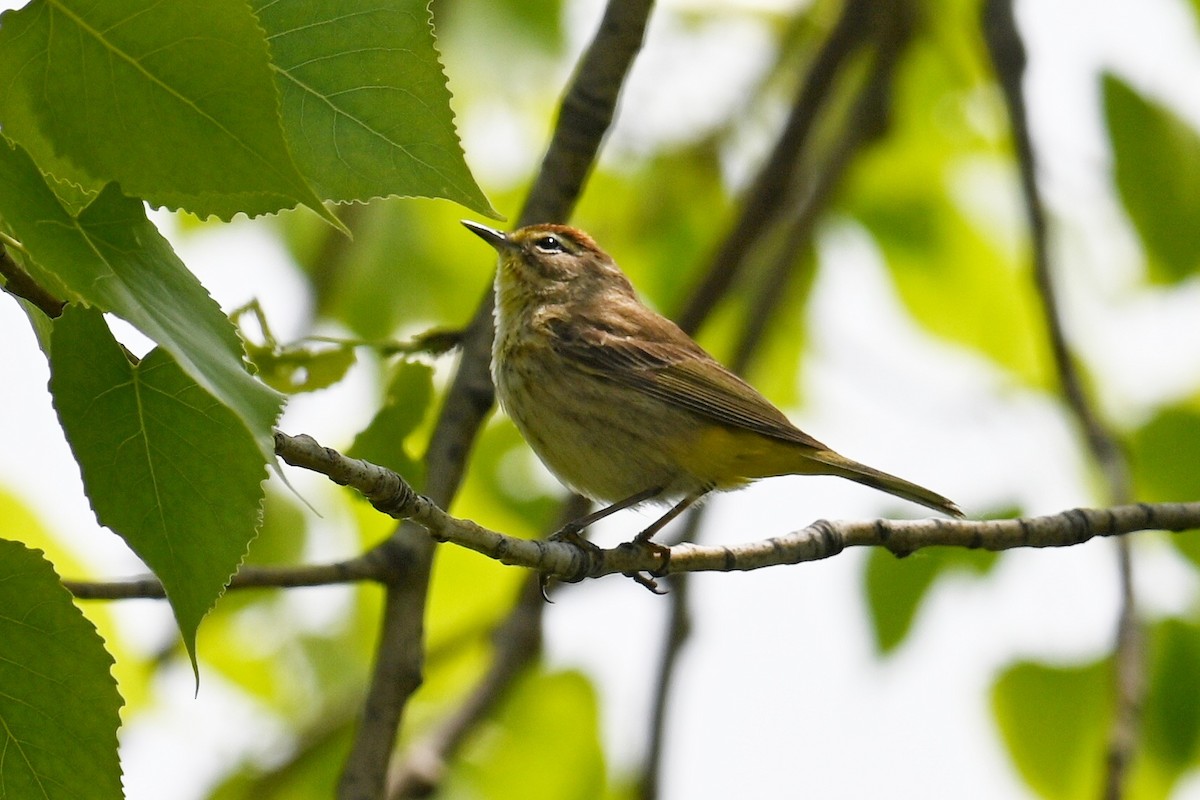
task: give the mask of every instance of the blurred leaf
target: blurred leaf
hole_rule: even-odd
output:
[[[431,367],[417,362],[399,361],[393,369],[384,403],[366,429],[359,433],[346,454],[386,467],[398,473],[418,488],[423,482],[423,465],[405,447],[405,440],[420,425],[428,411],[433,391],[432,381],[433,371]]]
[[[117,755],[117,735],[121,699],[109,671],[113,662],[92,625],[83,617],[48,562],[38,553],[15,542],[0,539],[0,694],[0,794],[7,798],[40,798],[44,800],[78,798],[122,798],[121,771]]]
[[[195,636],[200,621],[219,596],[244,555],[259,521],[265,465],[246,429],[234,415],[188,377],[164,350],[157,348],[137,365],[130,364],[99,313],[69,306],[53,326],[50,387],[58,414],[81,470],[84,485],[98,520],[120,535],[162,581],[195,668]]]
[[[24,261],[34,279],[62,299],[79,301],[120,316],[172,354],[182,370],[241,418],[241,424],[251,432],[264,459],[275,459],[272,426],[280,411],[281,397],[248,374],[242,363],[242,345],[232,324],[146,216],[142,202],[122,195],[111,183],[79,217],[69,216],[25,152],[0,142],[0,214],[32,256]]]
[[[485,427],[476,441],[470,470],[455,502],[454,511],[480,521],[485,526],[511,534],[530,538],[543,535],[549,531],[567,492],[543,467],[509,420],[501,416]]]
[[[694,286],[699,270],[705,267],[715,238],[726,229],[732,205],[723,181],[718,150],[714,142],[704,141],[690,147],[664,153],[640,165],[636,171],[598,169],[591,179],[575,216],[576,224],[586,229],[629,275],[641,295],[668,316],[678,311]]]
[[[262,520],[258,533],[250,545],[244,563],[256,565],[275,565],[297,563],[304,551],[307,540],[308,518],[293,496],[274,491],[265,492]]]
[[[1194,455],[1200,452],[1200,410],[1193,404],[1161,408],[1151,420],[1132,433],[1129,438],[1130,460],[1138,499],[1149,502],[1173,502],[1200,499],[1200,464]],[[1172,544],[1194,564],[1200,567],[1200,538],[1195,531],[1176,533],[1169,538]]]
[[[368,680],[379,628],[381,589],[371,582],[287,590],[270,589],[230,592],[207,616],[199,633],[198,648],[206,669],[214,669],[294,728],[316,735],[324,726],[357,714]],[[357,512],[360,505],[374,512],[369,506],[339,492],[345,503],[344,508],[322,508],[329,522],[355,523],[345,512]],[[268,518],[275,508],[268,502]]]
[[[342,379],[356,360],[355,351],[352,346],[324,346],[320,347],[294,346],[282,349],[276,349],[247,344],[248,357],[256,368],[258,378],[278,391],[289,394],[315,391],[329,387]]]
[[[120,0],[97,3],[35,0],[20,10],[6,12],[0,27],[0,74],[6,87],[0,102],[0,121],[6,133],[41,155],[48,148],[37,141],[44,138],[77,169],[56,176],[83,184],[116,181],[130,194],[145,198],[154,205],[188,209],[202,216],[215,215],[227,221],[240,211],[255,216],[302,204],[333,220],[294,163],[280,122],[278,96],[266,41],[251,10],[239,0],[196,0],[183,4]]]
[[[916,553],[905,559],[899,559],[882,548],[872,548],[866,562],[865,586],[876,646],[883,653],[889,653],[905,638],[915,617],[918,606],[935,579],[941,567],[936,558],[922,557],[926,551]]]
[[[1090,798],[1098,796],[1104,771],[1114,691],[1111,659],[1077,667],[1054,667],[1026,662],[1009,667],[993,686],[993,705],[1003,738],[1022,776],[1039,795],[1048,798]],[[1172,795],[1172,788],[1200,762],[1200,690],[1194,678],[1200,668],[1200,626],[1169,618],[1146,630],[1146,692],[1139,725],[1139,741],[1125,787],[1129,798],[1163,798]]]
[[[1159,763],[1171,780],[1178,779],[1186,770],[1195,765],[1200,749],[1200,685],[1195,679],[1200,672],[1200,627],[1177,620],[1166,620],[1154,626],[1150,633],[1152,658],[1142,720],[1142,730],[1146,755]]]
[[[310,277],[318,312],[343,324],[357,336],[370,341],[387,339],[403,327],[405,334],[438,326],[464,325],[491,283],[496,254],[460,226],[461,207],[421,200],[384,201],[349,208],[345,215],[355,235],[353,246],[346,246],[345,238],[301,214],[287,216],[285,233],[294,256]]]
[[[1005,669],[993,685],[992,699],[995,716],[1008,751],[1023,778],[1040,796],[1054,800],[1090,800],[1100,795],[1108,724],[1112,713],[1112,664],[1105,660],[1081,667],[1052,667],[1031,662],[1021,662]]]
[[[989,551],[934,547],[926,548],[901,559],[882,548],[872,548],[866,561],[864,583],[877,649],[885,654],[894,650],[908,634],[921,604],[936,581],[945,574],[968,572],[981,576],[986,575],[998,561],[998,554]]]
[[[279,491],[267,490],[264,496],[262,519],[256,536],[250,543],[242,565],[275,566],[299,563],[308,539],[308,518],[292,495],[285,495]],[[219,607],[223,612],[233,613],[249,605],[263,601],[265,593],[257,591],[236,591],[223,597]]]
[[[1139,234],[1148,256],[1149,274],[1153,280],[1168,283],[1180,281],[1200,271],[1200,228],[1195,222],[1200,216],[1200,136],[1195,129],[1163,107],[1142,97],[1127,84],[1108,73],[1103,80],[1105,114],[1113,149],[1115,183],[1128,214]]]
[[[1193,500],[1200,497],[1200,465],[1195,456],[1200,450],[1200,410],[1190,405],[1178,405],[1160,409],[1152,419],[1132,434],[1130,442],[1131,455],[1139,496],[1147,501],[1164,502]]]
[[[893,276],[900,297],[917,320],[930,332],[980,352],[1030,386],[1046,386],[1050,379],[1048,351],[1020,228],[1004,229],[1002,222],[1019,220],[1019,197],[1010,155],[1003,146],[1002,112],[989,85],[982,83],[979,66],[983,48],[976,41],[960,41],[974,26],[952,31],[939,27],[941,39],[921,38],[907,52],[898,75],[892,126],[887,137],[855,161],[839,199],[842,206],[872,233]],[[979,208],[980,198],[987,198],[988,207]]]
[[[407,731],[399,749],[405,749],[408,743],[419,740],[423,734],[443,722],[460,707],[468,693],[478,685],[492,663],[493,649],[487,635],[491,629],[480,629],[476,635],[465,636],[447,646],[430,642],[429,652],[436,657],[426,665],[425,678],[420,689],[413,697],[405,711]]]
[[[427,603],[429,621],[427,635],[430,650],[445,648],[452,644],[457,647],[470,638],[477,637],[481,643],[486,644],[492,628],[506,618],[516,601],[518,590],[527,574],[524,570],[506,566],[494,560],[462,548],[443,548],[434,562],[430,593]]]
[[[457,0],[453,2],[433,2],[432,7],[440,31],[452,26],[461,38],[465,32],[473,41],[490,42],[493,48],[523,46],[528,49],[534,48],[556,54],[563,44],[562,28],[563,4],[560,0]],[[470,27],[470,32],[461,31],[462,27]]]
[[[604,761],[598,737],[598,710],[594,689],[586,678],[575,672],[551,673],[533,672],[516,681],[488,723],[477,732],[446,780],[441,792],[448,797],[461,796],[558,800],[590,800],[602,795],[605,782]]]
[[[446,81],[435,45],[427,1],[413,0],[385,4],[364,0],[309,0],[298,2],[256,0],[252,5],[268,35],[288,143],[297,163],[323,199],[345,202],[397,195],[446,198],[482,214],[498,218],[469,172],[456,133]]]
[[[268,769],[255,765],[244,765],[223,781],[209,796],[209,800],[327,800],[335,795],[337,784],[353,739],[355,720],[348,719],[334,726],[323,724],[302,736],[300,744],[286,759]]]
[[[58,573],[74,579],[89,579],[97,577],[94,564],[81,559],[81,554],[70,546],[79,544],[70,537],[50,529],[21,498],[0,487],[0,534],[11,537],[19,536],[22,544],[31,549],[40,550]],[[126,646],[124,633],[114,618],[114,605],[106,603],[89,603],[85,617],[95,626],[107,650],[115,662],[111,671],[118,681],[127,714],[135,711],[147,702],[147,664]]]
[[[784,288],[785,297],[779,301],[778,310],[770,320],[762,342],[748,372],[753,384],[777,405],[784,407],[795,405],[801,400],[800,394],[802,383],[797,377],[801,370],[804,354],[810,340],[808,326],[808,304],[816,275],[816,258],[812,250],[807,249],[796,255],[793,274]]]

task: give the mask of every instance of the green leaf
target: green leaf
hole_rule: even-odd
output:
[[[1002,110],[984,103],[996,93],[969,66],[954,63],[959,53],[981,52],[972,41],[952,42],[928,38],[916,42],[904,57],[896,84],[897,96],[889,136],[854,161],[838,202],[872,233],[893,276],[898,294],[914,317],[930,332],[982,354],[1028,385],[1045,388],[1052,380],[1050,357],[1032,277],[1020,234],[1002,225],[1008,215],[1019,225],[1019,196],[1011,159],[996,131],[1003,129]],[[948,30],[942,20],[939,36],[962,38],[964,30]],[[979,197],[986,197],[991,205],[982,206]]]
[[[1154,502],[1172,502],[1193,500],[1200,497],[1200,468],[1195,455],[1200,452],[1200,409],[1185,404],[1163,408],[1148,422],[1133,433],[1130,439],[1131,456],[1139,498]]]
[[[427,365],[414,362],[401,361],[396,366],[388,386],[385,402],[366,429],[359,433],[347,453],[351,457],[360,458],[391,469],[418,486],[422,481],[422,468],[419,461],[404,447],[405,440],[425,418],[433,393],[433,369]]]
[[[0,540],[0,688],[0,797],[37,799],[123,798],[117,743],[121,699],[110,672],[113,662],[94,628],[78,609],[43,555],[15,542]]]
[[[459,223],[462,213],[458,206],[422,200],[387,200],[346,207],[344,214],[355,230],[353,246],[344,246],[344,238],[312,219],[311,215],[291,214],[283,218],[293,254],[310,278],[318,314],[341,322],[358,337],[370,341],[391,338],[402,325],[407,333],[432,326],[465,325],[479,297],[489,288],[496,256],[479,252],[477,242]]]
[[[598,717],[595,693],[588,680],[579,673],[567,672],[551,674],[532,672],[515,683],[494,715],[485,735],[477,737],[464,751],[461,761],[447,778],[443,796],[518,797],[527,800],[600,797],[603,792],[605,781],[603,756],[598,739]]]
[[[317,347],[291,347],[280,350],[262,346],[247,345],[248,354],[259,378],[278,391],[290,394],[314,391],[329,387],[342,379],[356,360],[353,346]]]
[[[901,643],[910,629],[920,603],[941,569],[938,560],[923,552],[918,552],[905,559],[898,559],[886,550],[876,548],[871,550],[866,563],[864,583],[876,645],[880,652],[888,653]]]
[[[34,0],[23,8],[5,13],[0,30],[0,98],[0,122],[7,134],[26,144],[43,137],[78,169],[62,178],[119,182],[125,191],[156,204],[229,220],[238,211],[254,216],[304,204],[337,225],[293,162],[280,121],[279,101],[264,34],[247,5],[239,0],[192,0],[186,3],[163,3],[150,0],[108,0],[100,4],[73,0]]]
[[[61,298],[82,302],[119,315],[169,352],[195,381],[237,414],[252,433],[264,457],[273,458],[274,447],[271,430],[280,409],[281,397],[248,374],[243,365],[241,343],[231,323],[146,217],[143,205],[109,185],[77,218],[68,214],[27,155],[19,148],[0,143],[0,215],[30,252],[25,266],[37,281]]]
[[[1036,334],[1041,328],[1033,312],[1035,295],[1028,272],[1016,268],[955,208],[922,183],[915,173],[897,182],[889,197],[877,196],[871,208],[863,207],[860,217],[875,236],[885,256],[900,296],[912,313],[930,332],[978,351],[1032,387],[1046,384],[1044,344]],[[899,188],[906,180],[918,181],[904,190]]]
[[[866,562],[864,584],[877,648],[883,653],[891,653],[904,639],[910,630],[920,605],[937,579],[947,573],[968,571],[981,575],[986,574],[998,560],[998,553],[936,547],[923,549],[900,560],[880,547],[872,549]]]
[[[1142,97],[1123,81],[1109,74],[1103,80],[1105,114],[1113,149],[1115,183],[1124,205],[1147,252],[1151,279],[1167,283],[1178,282],[1200,271],[1200,226],[1195,224],[1200,215],[1200,136],[1195,129],[1163,107]]]
[[[298,746],[280,763],[272,762],[269,768],[264,768],[261,763],[243,764],[233,773],[225,778],[208,796],[210,800],[327,800],[335,795],[339,779],[354,736],[354,718],[335,720],[335,724],[324,721],[311,726],[312,730],[302,732]]]
[[[1149,502],[1176,502],[1200,498],[1200,465],[1194,455],[1200,451],[1200,410],[1193,405],[1184,404],[1159,409],[1156,415],[1129,437],[1130,460],[1138,499]],[[1200,566],[1200,536],[1195,532],[1184,532],[1169,537],[1172,544],[1195,565]]]
[[[1076,667],[1055,667],[1025,662],[1006,669],[993,688],[993,704],[1003,737],[1022,776],[1039,795],[1049,798],[1091,798],[1099,795],[1104,769],[1115,688],[1111,660]],[[1170,796],[1177,781],[1196,766],[1200,752],[1200,691],[1194,678],[1200,669],[1200,627],[1192,623],[1169,618],[1147,629],[1145,646],[1146,692],[1139,720],[1139,739],[1125,790],[1130,798],[1158,798]]]
[[[286,135],[296,161],[323,198],[341,202],[362,201],[395,195],[445,198],[498,219],[468,170],[454,125],[449,92],[435,46],[427,1],[415,0],[382,4],[368,0],[256,0],[254,10],[269,36]]]
[[[52,337],[50,386],[58,414],[81,470],[84,486],[99,521],[120,535],[161,579],[195,668],[195,637],[199,622],[221,593],[246,552],[260,518],[264,461],[239,419],[181,371],[167,352],[158,347],[137,365],[130,364],[99,313],[69,306],[55,323]]]
[[[992,699],[995,716],[1007,748],[1024,780],[1041,796],[1055,800],[1070,800],[1099,797],[1108,724],[1112,711],[1112,682],[1111,663],[1106,660],[1080,667],[1052,667],[1030,662],[1019,663],[1005,670],[993,686]]]
[[[1142,722],[1146,756],[1155,760],[1171,780],[1177,779],[1194,764],[1200,749],[1200,688],[1195,679],[1200,672],[1200,627],[1178,620],[1168,619],[1155,626],[1151,633],[1153,659],[1151,664]]]

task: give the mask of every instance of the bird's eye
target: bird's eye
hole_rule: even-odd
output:
[[[545,253],[558,253],[565,252],[565,247],[559,238],[551,235],[545,235],[535,240],[534,244],[536,248]]]

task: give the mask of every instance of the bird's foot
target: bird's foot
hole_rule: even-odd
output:
[[[671,551],[669,547],[652,541],[642,533],[632,540],[619,546],[620,549],[646,550],[659,559],[659,565],[652,570],[641,572],[627,572],[623,574],[650,591],[659,595],[666,594],[666,590],[660,588],[656,579],[666,575],[670,566]]]
[[[585,526],[581,525],[576,521],[568,523],[548,537],[548,541],[559,541],[572,544],[590,553],[598,552],[602,549],[587,539],[581,533]]]
[[[561,542],[573,545],[583,551],[586,560],[590,555],[600,552],[601,548],[584,537],[581,533],[585,526],[572,522],[567,524],[547,537],[547,541]],[[547,573],[540,573],[539,578],[539,590],[544,600],[548,603],[553,602],[548,595],[547,587],[552,576]],[[566,582],[577,582],[586,577],[582,574],[574,578],[566,578]]]

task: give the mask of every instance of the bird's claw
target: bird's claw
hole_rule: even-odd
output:
[[[668,594],[666,590],[659,587],[658,582],[649,574],[645,574],[638,572],[627,572],[622,574],[631,579],[636,583],[642,586],[656,595],[663,595]]]
[[[585,558],[595,553],[601,552],[601,548],[581,535],[581,528],[569,523],[547,537],[548,541],[562,542],[573,545],[583,551]],[[547,588],[552,575],[544,572],[539,574],[539,590],[544,600],[548,603],[553,602],[548,595]],[[581,573],[578,577],[561,579],[569,582],[578,582],[586,576]]]
[[[662,595],[667,593],[665,589],[661,589],[655,579],[663,577],[667,574],[670,565],[671,551],[669,547],[640,537],[619,546],[623,549],[644,549],[660,559],[660,564],[652,570],[644,572],[627,572],[623,574],[655,594]]]
[[[559,541],[572,544],[589,553],[599,552],[602,549],[581,535],[582,529],[570,523],[564,526],[547,537],[548,541]]]

